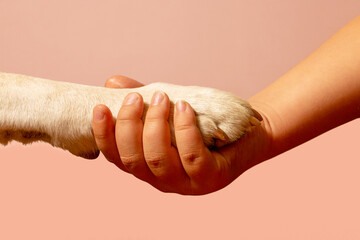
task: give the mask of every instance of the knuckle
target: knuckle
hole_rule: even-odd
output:
[[[105,141],[109,139],[109,133],[105,131],[101,132],[94,132],[94,136],[96,140],[97,139],[99,141]]]
[[[187,131],[193,128],[194,126],[195,125],[191,122],[186,122],[188,123],[179,123],[175,124],[175,131],[180,132]]]
[[[120,126],[123,124],[128,124],[133,122],[134,120],[135,119],[131,119],[126,117],[122,117],[118,116],[118,118],[116,120],[116,124],[121,124]]]
[[[168,116],[166,106],[162,105],[164,104],[159,104],[161,105],[151,106],[149,108],[146,117],[146,119],[152,119],[156,120],[161,119],[167,119]]]
[[[126,129],[130,126],[139,127],[143,125],[143,123],[141,119],[139,118],[119,118],[119,116],[116,120],[115,124],[117,127],[121,127],[122,129]]]
[[[165,159],[166,161],[166,156],[163,154],[159,154],[159,153],[157,154],[147,154],[145,157],[145,159],[148,165],[151,169],[161,169],[164,165]]]
[[[192,152],[189,152],[181,154],[181,158],[183,161],[184,162],[189,165],[193,165],[198,163],[201,158],[201,157],[200,153],[199,153],[195,151],[190,151]]]
[[[167,120],[167,117],[165,117],[165,114],[160,113],[162,112],[156,111],[158,112],[151,111],[149,110],[146,116],[145,121],[145,122],[150,123],[151,123]]]
[[[119,112],[117,117],[117,121],[126,120],[124,121],[129,120],[139,119],[141,116],[141,110],[137,108],[133,108],[128,106],[124,108],[121,108]]]
[[[143,112],[143,108],[140,106],[123,105],[120,109],[117,116],[117,121],[125,120],[136,120],[141,119]]]
[[[134,153],[135,154],[131,154],[123,156],[120,157],[123,164],[129,171],[134,170],[139,164],[142,160],[143,159],[142,154]]]
[[[94,127],[93,130],[94,138],[100,141],[104,141],[108,140],[111,136],[111,131],[105,127],[103,126],[101,127]]]
[[[163,119],[146,119],[144,125],[144,134],[147,135],[157,136],[161,130],[162,128],[163,130],[165,125],[165,128],[168,124],[167,120]]]
[[[157,123],[165,121],[161,118],[147,115],[145,119],[145,123],[149,125],[149,124],[153,125],[154,124],[159,124]]]

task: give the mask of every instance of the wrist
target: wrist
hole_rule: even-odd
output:
[[[279,118],[274,109],[269,105],[255,99],[249,99],[248,101],[255,110],[261,115],[263,119],[260,126],[252,131],[253,135],[257,135],[258,141],[261,141],[262,147],[262,152],[260,161],[264,161],[273,157],[280,153],[276,149],[275,134],[275,130],[277,125],[276,122],[279,122]]]

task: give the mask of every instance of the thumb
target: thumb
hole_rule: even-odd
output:
[[[105,87],[110,88],[135,88],[144,86],[145,85],[133,79],[129,78],[125,76],[120,75],[116,75],[111,77],[106,81],[105,86]]]

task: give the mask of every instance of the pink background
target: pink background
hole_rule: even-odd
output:
[[[118,169],[101,157],[94,161],[88,161],[73,156],[69,153],[42,143],[25,147],[16,143],[0,148],[0,239],[219,239],[360,239],[360,199],[359,188],[360,176],[359,139],[360,123],[356,120],[247,171],[228,187],[215,193],[199,197],[186,197],[174,194],[164,194]],[[20,73],[57,80],[102,86],[108,76],[121,73],[146,83],[158,81],[215,87],[233,92],[244,98],[248,98],[268,85],[304,58],[340,28],[359,13],[360,0],[332,0],[272,1],[234,0],[220,1],[198,0],[156,0],[50,1],[46,0],[20,1],[0,0],[0,71]]]

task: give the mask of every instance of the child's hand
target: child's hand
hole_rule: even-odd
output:
[[[117,117],[115,126],[110,110],[105,105],[99,105],[94,108],[93,128],[96,141],[99,148],[107,159],[115,164],[121,169],[132,174],[138,178],[147,182],[164,192],[175,192],[183,194],[203,194],[215,191],[222,188],[230,183],[245,170],[259,162],[265,149],[264,138],[259,138],[259,135],[264,136],[262,128],[249,133],[240,141],[221,149],[211,151],[204,145],[199,131],[195,123],[195,116],[193,110],[189,104],[182,101],[177,103],[175,109],[174,123],[177,148],[171,145],[170,131],[168,122],[169,108],[169,100],[166,93],[158,92],[153,95],[152,101],[146,116],[145,125],[141,120],[143,109],[143,101],[141,95],[134,93],[130,94],[126,97]],[[133,80],[119,75],[107,80],[106,87],[116,88],[138,87],[143,85]],[[257,134],[257,141],[252,141]]]
[[[312,54],[268,87],[251,98],[249,102],[262,116],[264,120],[259,127],[255,128],[238,141],[223,148],[211,151],[204,146],[194,120],[194,113],[190,105],[184,102],[177,104],[174,119],[177,149],[170,145],[170,134],[167,120],[169,109],[169,101],[166,94],[162,94],[162,100],[151,106],[147,114],[145,124],[141,120],[143,105],[141,95],[135,95],[133,104],[124,104],[119,113],[115,127],[110,110],[104,106],[95,107],[94,112],[93,129],[98,146],[108,160],[112,161],[120,168],[151,184],[162,191],[175,192],[185,194],[203,194],[218,190],[227,185],[243,172],[252,166],[301,144],[335,127],[360,117],[360,32],[360,15],[345,26]],[[111,79],[107,82],[107,87],[138,87],[142,85],[134,80],[119,76]]]

